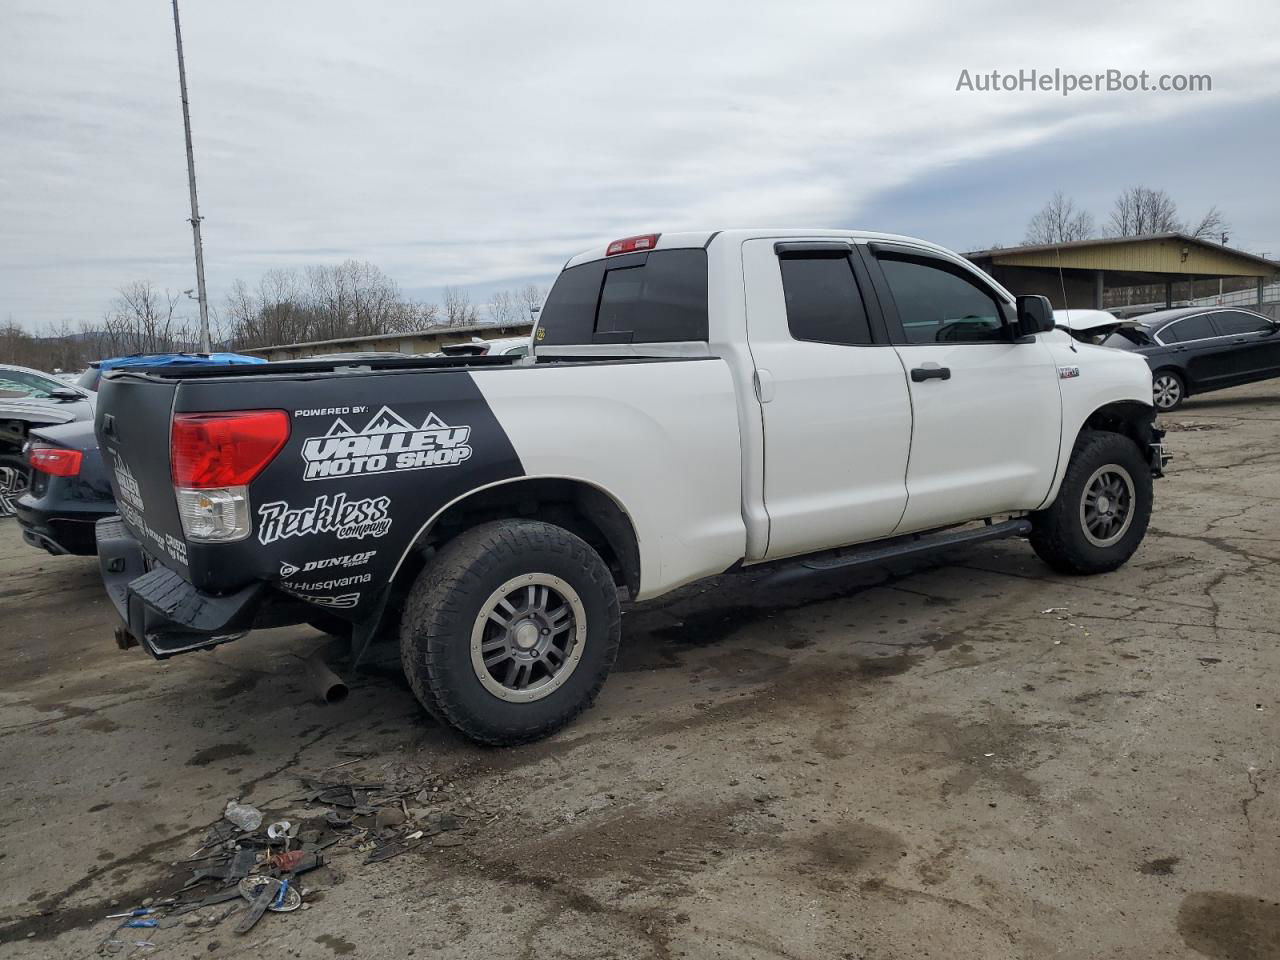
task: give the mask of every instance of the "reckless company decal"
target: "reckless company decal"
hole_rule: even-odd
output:
[[[113,457],[113,472],[121,499],[139,511],[144,509],[139,485],[127,464],[120,456],[116,453]]]
[[[1081,373],[1079,366],[1059,366],[1059,373],[1060,379],[1070,379],[1079,377]]]
[[[280,568],[280,576],[284,579],[288,579],[299,573],[305,573],[337,567],[348,568],[363,565],[376,555],[376,551],[367,551],[363,552],[316,560],[308,561],[301,566],[285,561],[281,561]]]
[[[320,495],[311,506],[293,509],[285,501],[275,501],[259,506],[258,540],[264,545],[283,539],[315,533],[335,533],[341,539],[361,539],[367,536],[380,537],[387,533],[393,520],[388,516],[389,497],[349,499],[342,492],[332,496]]]
[[[420,426],[415,426],[384,405],[358,432],[339,416],[324,435],[305,439],[302,446],[302,455],[305,462],[304,480],[312,480],[452,466],[462,463],[473,454],[468,442],[471,430],[470,426],[449,426],[433,413],[429,413]]]

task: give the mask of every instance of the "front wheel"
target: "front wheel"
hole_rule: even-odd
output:
[[[28,489],[30,472],[27,463],[21,455],[5,453],[0,455],[0,518],[13,516],[17,499]]]
[[[1186,389],[1184,380],[1175,372],[1171,370],[1160,370],[1153,377],[1153,403],[1160,412],[1168,412],[1177,409],[1186,397]]]
[[[1130,559],[1145,535],[1154,499],[1150,467],[1131,438],[1116,433],[1085,430],[1077,440],[1058,495],[1050,507],[1033,515],[1032,545],[1038,555],[1057,572],[1069,574],[1091,574],[1113,571]]]
[[[593,702],[616,658],[620,637],[618,592],[606,563],[586,542],[561,527],[530,520],[503,520],[477,526],[446,544],[418,577],[405,603],[400,632],[402,663],[414,693],[429,712],[479,743],[507,746],[541,739],[569,723]]]

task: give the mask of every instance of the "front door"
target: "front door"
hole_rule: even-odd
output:
[[[907,372],[914,420],[907,483],[908,503],[897,533],[907,533],[1039,506],[1052,486],[1061,436],[1061,405],[1057,363],[1048,344],[1038,337],[1015,343],[1014,305],[965,265],[917,248],[875,244],[868,251],[868,265],[873,273],[891,335]]]
[[[767,560],[888,536],[899,523],[907,500],[905,480],[911,433],[911,407],[903,367],[887,336],[873,296],[868,296],[865,267],[852,257],[853,244],[844,241],[786,242],[747,240],[742,247],[748,333],[764,430],[764,492],[769,524]]]

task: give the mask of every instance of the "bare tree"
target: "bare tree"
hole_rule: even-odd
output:
[[[454,286],[446,286],[443,290],[443,321],[445,325],[454,326],[476,324],[479,320],[479,313],[471,301],[470,296],[466,291]]]
[[[491,322],[501,325],[508,325],[527,320],[527,312],[523,306],[518,293],[514,293],[508,290],[503,290],[494,294],[486,304],[486,311]]]
[[[189,349],[192,345],[192,332],[175,313],[181,296],[165,290],[162,294],[148,281],[135,281],[120,288],[104,319],[105,344],[108,348],[106,355],[119,355],[137,353],[163,353]]]
[[[521,320],[532,320],[536,312],[540,309],[548,294],[547,288],[530,283],[521,288],[516,295],[522,309]]]
[[[1176,204],[1166,191],[1143,186],[1126,188],[1116,199],[1109,220],[1109,231],[1112,236],[1129,237],[1181,231],[1184,226],[1178,218]]]
[[[226,301],[230,337],[240,348],[403,332],[431,325],[439,313],[435,305],[415,303],[403,297],[396,282],[371,263],[349,260],[337,265],[309,267],[301,274],[294,270],[276,270],[265,273],[254,291],[241,281],[234,283]]]
[[[1094,235],[1094,219],[1089,212],[1076,206],[1073,200],[1057,190],[1043,208],[1032,217],[1028,224],[1024,240],[1025,244],[1046,244],[1071,242],[1086,239]]]
[[[1225,244],[1229,225],[1218,207],[1215,205],[1210,207],[1202,217],[1194,225],[1188,224],[1185,229],[1186,233],[1196,239],[1220,241]]]

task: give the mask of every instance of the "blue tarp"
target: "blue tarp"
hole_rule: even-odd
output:
[[[260,364],[268,362],[263,358],[233,353],[190,354],[185,353],[171,353],[167,354],[139,354],[102,360],[98,365],[99,369],[104,372],[115,368],[128,367],[181,365],[248,364]]]

